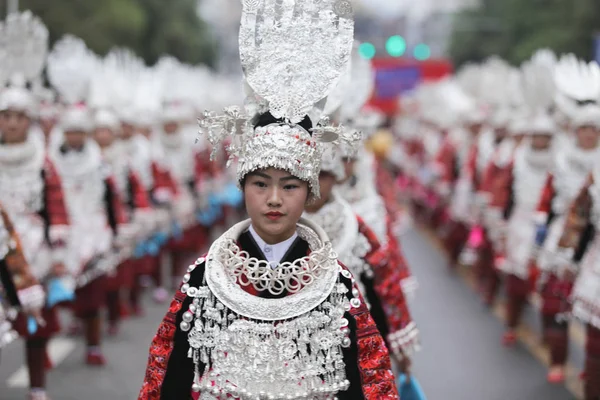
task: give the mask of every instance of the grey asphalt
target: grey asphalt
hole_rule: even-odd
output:
[[[423,350],[414,357],[414,375],[420,380],[429,400],[568,400],[574,398],[563,388],[545,384],[545,368],[521,347],[508,350],[499,345],[503,326],[479,301],[459,277],[448,272],[444,258],[419,232],[411,231],[404,236],[402,241],[406,256],[420,284],[416,300],[411,304],[414,316],[421,329]],[[73,352],[49,374],[49,393],[54,400],[135,400],[141,384],[145,367],[148,347],[156,329],[169,305],[156,305],[147,300],[145,318],[127,320],[118,338],[107,340],[104,347],[109,364],[102,369],[83,366],[84,349],[79,341]],[[22,400],[26,398],[26,388],[7,388],[7,380],[22,364],[22,346],[18,342],[5,350],[0,360],[0,400]]]
[[[569,400],[574,398],[565,388],[548,384],[545,379],[546,369],[520,345],[508,350],[500,344],[504,326],[481,302],[458,275],[449,271],[444,256],[420,232],[410,231],[402,239],[403,251],[419,282],[419,288],[415,299],[411,304],[412,313],[421,331],[422,349],[414,358],[413,374],[420,382],[429,400]]]

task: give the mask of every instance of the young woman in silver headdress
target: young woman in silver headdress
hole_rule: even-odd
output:
[[[350,271],[341,265],[325,232],[316,224],[301,218],[307,201],[319,196],[319,175],[323,140],[335,139],[339,133],[335,128],[321,127],[313,129],[311,113],[315,104],[325,97],[349,58],[352,43],[353,23],[350,3],[342,0],[321,2],[318,7],[312,2],[281,5],[276,1],[245,2],[240,35],[241,56],[248,84],[254,91],[253,99],[266,100],[257,117],[247,120],[235,109],[227,109],[225,116],[207,115],[203,123],[212,145],[218,145],[232,129],[235,134],[229,152],[238,157],[237,175],[250,219],[235,225],[212,244],[208,253],[191,266],[151,346],[148,367],[139,399],[231,398],[236,399],[398,399],[388,352]]]
[[[538,289],[542,299],[541,312],[544,340],[549,346],[551,366],[546,377],[550,383],[561,383],[565,377],[565,367],[568,359],[569,337],[569,319],[559,317],[570,311],[570,303],[573,287],[573,273],[564,273],[581,262],[592,232],[590,223],[580,227],[586,234],[578,235],[568,231],[576,231],[573,221],[568,220],[574,216],[569,210],[569,205],[576,200],[580,190],[596,167],[600,158],[600,81],[589,77],[598,75],[600,68],[596,63],[585,64],[569,55],[560,60],[555,73],[558,92],[555,100],[558,107],[570,116],[569,123],[573,138],[554,155],[553,166],[548,175],[538,203],[535,221],[538,226],[537,243],[540,247],[536,262],[540,273]]]
[[[38,80],[45,65],[48,42],[48,31],[41,21],[29,12],[12,14],[0,27],[0,36],[4,38],[1,50],[14,62],[3,65],[3,77],[20,78],[21,82],[3,90],[0,96],[0,202],[10,218],[21,241],[24,256],[34,275],[41,283],[65,274],[66,242],[69,231],[69,223],[60,180],[54,164],[48,159],[42,138],[37,136],[32,127],[36,102],[32,92],[25,88],[24,82]],[[58,318],[55,308],[47,307],[42,286],[34,284],[23,301],[36,303],[38,307],[44,307],[41,314],[45,324],[39,325],[37,330],[30,329],[28,318],[22,313],[17,317],[15,328],[25,340],[27,365],[29,370],[30,390],[29,398],[33,400],[46,400],[46,369],[48,362],[46,350],[49,339],[60,330]]]

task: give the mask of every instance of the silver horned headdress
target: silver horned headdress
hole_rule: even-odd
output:
[[[228,150],[230,160],[238,158],[237,177],[239,182],[250,172],[271,167],[285,170],[297,177],[308,182],[313,196],[319,196],[318,180],[321,164],[322,142],[357,141],[354,135],[346,135],[341,127],[330,126],[328,120],[320,121],[326,98],[346,69],[349,62],[352,49],[354,28],[353,12],[350,0],[242,0],[243,8],[239,38],[240,56],[248,90],[245,110],[236,107],[226,108],[224,114],[206,113],[200,124],[202,132],[207,134],[215,155],[221,143],[230,138]],[[273,122],[263,126],[254,126],[258,116],[268,113],[272,115]],[[314,127],[308,130],[300,125],[309,118]]]

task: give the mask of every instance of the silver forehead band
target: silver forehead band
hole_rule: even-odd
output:
[[[237,178],[240,183],[248,173],[262,169],[274,168],[284,170],[304,181],[308,182],[312,196],[319,197],[319,180],[323,150],[323,143],[330,143],[337,146],[343,143],[344,147],[357,149],[362,137],[360,132],[350,131],[341,126],[331,126],[327,118],[322,119],[316,127],[311,129],[312,135],[300,125],[288,123],[274,123],[264,127],[253,128],[250,122],[250,118],[246,116],[236,107],[228,107],[221,116],[207,111],[200,123],[201,133],[206,134],[213,149],[210,159],[214,159],[222,143],[230,136],[230,142],[227,148],[228,159],[228,165],[237,157]]]
[[[238,183],[249,173],[261,169],[275,168],[284,170],[309,184],[312,196],[319,197],[319,179],[321,155],[323,150],[319,142],[300,126],[291,124],[272,124],[267,126],[254,129],[252,136],[248,138],[239,155],[237,171]]]

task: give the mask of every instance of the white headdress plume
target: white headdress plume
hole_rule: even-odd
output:
[[[550,109],[553,104],[556,90],[553,75],[556,62],[556,58],[552,52],[548,50],[541,50],[536,52],[530,61],[526,62],[521,66],[522,76],[522,88],[526,107],[523,119],[523,124],[522,129],[527,133],[540,133],[551,134],[556,131],[556,126],[550,114]]]
[[[91,79],[96,70],[96,67],[99,61],[98,57],[88,48],[83,40],[71,35],[66,35],[56,43],[51,53],[49,54],[47,64],[47,74],[49,81],[59,94],[63,102],[72,105],[86,100],[89,93]]]
[[[525,104],[525,99],[524,95],[523,88],[524,79],[521,70],[517,68],[510,68],[507,74],[508,78],[507,84],[508,96],[507,103],[510,108],[514,110],[524,106]]]
[[[336,86],[332,90],[327,97],[327,101],[323,110],[323,115],[332,116],[338,112],[341,105],[345,97],[349,95],[349,91],[351,87],[352,81],[352,62],[355,60],[351,60],[348,64],[347,68],[343,73]]]
[[[146,125],[150,122],[151,115],[154,114],[154,119],[160,116],[162,109],[163,95],[169,91],[165,88],[171,89],[162,78],[160,72],[155,68],[144,68],[139,71],[135,85],[132,108],[135,113],[139,113],[147,118]]]
[[[535,53],[538,57],[534,56],[531,61],[524,63],[521,68],[523,76],[523,93],[526,104],[531,110],[544,109],[548,110],[553,103],[556,90],[553,75],[555,65],[540,58],[539,54]]]
[[[27,11],[22,13],[16,13],[9,15],[4,23],[0,23],[0,58],[1,62],[0,73],[0,85],[5,86],[8,82],[11,86],[2,92],[0,100],[0,109],[12,108],[24,111],[31,115],[35,112],[35,100],[32,93],[26,87],[27,82],[38,87],[41,86],[41,74],[44,67],[48,48],[48,30],[39,18]]]
[[[319,196],[318,179],[322,155],[321,142],[337,140],[344,137],[342,128],[327,126],[327,121],[323,121],[311,130],[312,136],[299,124],[309,119],[311,123],[319,120],[328,95],[347,67],[352,49],[354,28],[352,5],[349,0],[242,0],[243,9],[239,39],[242,67],[250,90],[246,105],[249,112],[267,111],[278,121],[261,127],[253,128],[251,118],[236,108],[227,108],[223,116],[207,113],[201,123],[202,130],[208,133],[209,140],[215,151],[226,136],[235,136],[229,148],[230,157],[237,157],[239,161],[237,172],[239,182],[248,173],[257,169],[273,167],[286,170],[309,183],[313,196]],[[353,135],[346,139],[357,141]]]
[[[359,135],[364,139],[364,133],[372,133],[382,122],[381,114],[374,111],[361,113],[361,109],[367,102],[373,90],[374,80],[373,69],[369,60],[364,59],[359,53],[360,42],[355,41],[352,52],[351,59],[346,70],[339,81],[327,98],[327,102],[323,114],[334,117],[348,136]],[[345,157],[354,157],[357,153],[356,143],[352,141],[343,141],[341,146],[327,146],[322,157],[322,168],[339,175],[340,167],[343,167],[339,152]]]
[[[212,75],[206,66],[193,66],[182,63],[172,57],[162,57],[156,65],[157,75],[162,79],[164,84],[169,90],[164,92],[163,99],[165,103],[184,102],[196,106],[206,102],[207,93],[205,90],[206,86]]]
[[[358,114],[368,101],[374,89],[374,70],[370,60],[366,59],[359,55],[358,48],[361,43],[355,42],[355,44],[352,55],[351,69],[350,86],[349,90],[341,106],[340,113],[342,120],[347,120],[353,118]]]
[[[93,75],[90,80],[87,103],[90,108],[98,110],[99,109],[113,109],[113,103],[110,90],[111,80],[110,70],[106,68],[105,64],[103,60],[98,62]]]
[[[557,65],[558,59],[555,53],[551,49],[543,48],[545,49],[540,49],[535,52],[531,58],[531,62],[536,65],[544,66],[548,68],[552,69]]]
[[[481,65],[482,70],[480,94],[480,98],[490,109],[491,114],[489,120],[492,125],[499,128],[505,128],[511,123],[511,119],[514,114],[515,110],[523,106],[523,96],[520,83],[521,77],[519,71],[511,66],[505,61],[494,56]]]
[[[562,57],[557,64],[554,73],[554,80],[556,87],[555,105],[576,125],[592,124],[600,127],[600,66],[595,62],[587,63],[578,59],[575,55],[571,54]]]
[[[31,81],[37,78],[39,78],[44,67],[48,50],[48,30],[41,20],[33,15],[30,11],[24,11],[26,12],[10,14],[7,18],[4,24],[0,25],[0,48],[2,48],[2,68],[6,73],[8,79],[13,78],[17,74],[27,81]]]
[[[489,105],[496,108],[500,108],[505,106],[510,96],[510,87],[506,84],[509,80],[511,69],[510,65],[500,58],[492,57],[481,66],[482,70],[482,74],[480,82],[480,96]]]
[[[479,97],[481,90],[482,86],[481,82],[482,74],[482,66],[475,64],[467,64],[458,71],[455,77],[457,84],[468,94],[475,98]]]
[[[481,65],[475,64],[468,64],[459,70],[455,77],[455,82],[471,100],[472,105],[471,109],[465,111],[463,117],[463,121],[469,124],[476,124],[483,123],[488,116],[488,105],[484,99],[484,95],[485,87],[482,82],[484,75],[484,69]]]
[[[137,87],[137,83],[140,75],[145,68],[144,62],[129,49],[115,48],[106,55],[102,61],[102,70],[107,78],[106,80],[108,95],[111,98],[114,109],[118,112],[120,118],[129,122],[133,122],[135,111],[133,106]]]

